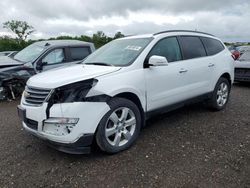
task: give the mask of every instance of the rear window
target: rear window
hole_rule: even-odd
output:
[[[206,56],[206,52],[202,43],[199,37],[191,36],[180,36],[179,39],[180,44],[182,49],[183,55],[183,59],[186,59],[184,60],[190,59],[202,57]]]
[[[224,46],[221,43],[221,42],[215,39],[205,37],[201,37],[201,39],[206,49],[208,55],[213,55],[217,54],[222,51],[224,50]]]
[[[87,47],[70,47],[70,51],[72,60],[76,61],[77,60],[82,60],[87,57],[90,53],[90,49]]]

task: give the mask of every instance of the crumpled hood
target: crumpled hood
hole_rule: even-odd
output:
[[[235,61],[235,68],[250,68],[250,61]]]
[[[32,77],[28,80],[27,85],[32,87],[45,88],[51,89],[55,88],[72,83],[85,80],[88,79],[94,78],[99,76],[117,71],[122,68],[118,67],[104,66],[90,65],[76,64],[78,65],[74,65],[67,67],[63,67],[44,72],[45,73],[40,73]]]
[[[17,61],[7,56],[0,56],[0,68],[6,67],[13,66],[23,65],[23,63]]]

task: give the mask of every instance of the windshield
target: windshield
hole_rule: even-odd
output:
[[[35,44],[31,44],[33,45],[30,45],[19,52],[14,56],[14,59],[22,62],[29,62],[34,60],[39,57],[46,47],[44,46],[39,46]]]
[[[247,51],[241,55],[239,59],[241,61],[250,61],[250,51]]]
[[[133,39],[127,39],[115,40],[105,45],[89,56],[87,58],[83,63],[86,64],[108,65],[115,66],[127,66],[133,62],[143,50],[150,42],[153,38],[135,38]]]

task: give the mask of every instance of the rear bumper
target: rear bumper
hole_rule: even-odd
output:
[[[237,75],[236,77],[235,75],[235,80],[234,81],[246,82],[250,82],[250,77],[246,77],[243,75]]]
[[[233,80],[237,81],[246,82],[250,82],[250,69],[246,68],[235,68],[235,79]]]

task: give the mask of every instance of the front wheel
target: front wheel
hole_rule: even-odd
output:
[[[230,91],[231,87],[228,80],[224,78],[220,78],[217,83],[214,90],[211,98],[208,102],[208,106],[213,110],[217,110],[218,111],[224,109],[229,99]]]
[[[141,125],[141,115],[139,110],[137,106],[131,101],[126,99],[120,98],[114,98],[109,102],[110,110],[102,119],[99,124],[97,130],[96,137],[97,145],[104,151],[108,153],[116,153],[126,149],[130,147],[134,143],[138,136],[140,131]]]

